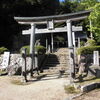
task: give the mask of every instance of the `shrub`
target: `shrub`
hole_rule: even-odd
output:
[[[80,55],[93,54],[93,51],[99,51],[100,53],[100,46],[89,46],[85,47],[82,47],[77,49],[77,54]]]
[[[37,54],[45,54],[46,50],[46,48],[44,46],[40,45],[41,46],[37,46],[35,47],[37,52],[39,53]]]
[[[35,49],[38,53],[39,54],[45,54],[46,50],[46,48],[44,46],[40,45],[38,46],[36,46]],[[20,53],[24,47],[25,48],[28,49],[26,50],[26,54],[29,55],[30,53],[30,46],[24,46],[20,49]]]
[[[84,46],[85,45],[85,41],[81,41],[80,44],[80,46]]]
[[[96,41],[94,40],[88,40],[87,42],[87,46],[96,46]]]
[[[24,48],[28,49],[26,51],[26,55],[29,55],[30,51],[30,46],[26,45],[28,46],[23,46],[20,50],[21,54],[22,53],[22,49]]]
[[[2,54],[6,51],[8,51],[8,49],[4,47],[0,47],[0,54]]]

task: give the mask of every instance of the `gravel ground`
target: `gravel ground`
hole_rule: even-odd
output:
[[[50,78],[52,79],[47,79],[39,81],[32,82],[28,85],[19,85],[13,84],[12,85],[11,80],[16,78],[17,77],[1,76],[0,77],[0,100],[65,100],[65,98],[69,96],[69,95],[65,93],[64,86],[64,85],[67,81],[66,82],[67,78],[58,78],[54,79]]]

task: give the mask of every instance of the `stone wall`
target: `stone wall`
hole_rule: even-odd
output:
[[[25,59],[23,59],[21,54],[10,54],[10,59],[8,68],[7,68],[9,76],[10,75],[17,74],[21,74],[22,65],[23,67],[25,63],[24,60]],[[44,59],[45,59],[45,55],[38,55],[38,65],[41,69]],[[28,55],[28,57],[26,57],[26,61],[27,71],[29,71],[31,67],[30,65],[31,61],[31,59]],[[0,55],[0,66],[1,64],[3,59],[3,55]]]

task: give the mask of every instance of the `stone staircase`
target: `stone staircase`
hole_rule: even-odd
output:
[[[68,49],[66,48],[61,48],[57,50],[57,52],[50,54],[49,55],[45,65],[43,68],[45,73],[62,73],[60,72],[65,73],[67,70],[68,72],[69,66],[69,62],[68,53]]]

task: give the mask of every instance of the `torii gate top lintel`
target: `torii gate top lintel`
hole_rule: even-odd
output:
[[[85,18],[89,15],[91,11],[89,10],[85,11],[83,11],[72,13],[59,15],[49,16],[33,17],[14,17],[14,19],[18,22],[22,24],[29,24],[33,23],[38,24],[47,23],[47,21],[55,20],[53,21],[58,22],[63,22],[67,20],[76,21],[76,20],[80,20]]]

